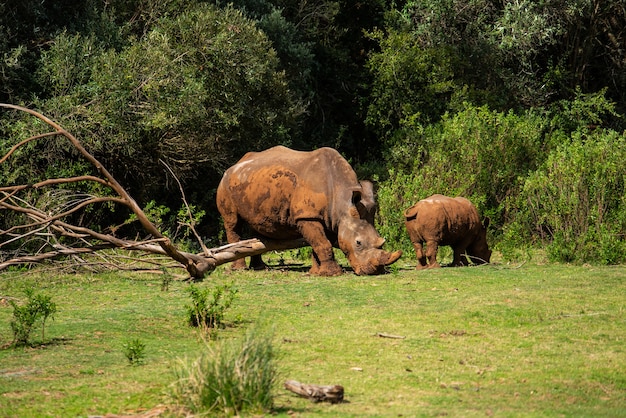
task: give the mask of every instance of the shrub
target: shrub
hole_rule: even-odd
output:
[[[251,329],[241,341],[221,341],[213,346],[207,346],[207,350],[196,360],[189,363],[182,361],[175,371],[177,379],[172,386],[170,395],[175,404],[194,416],[212,414],[219,412],[228,415],[238,415],[245,411],[260,413],[268,410],[273,406],[272,388],[277,378],[276,368],[274,362],[274,351],[269,336],[259,335],[257,331]]]
[[[578,130],[569,138],[562,138],[562,144],[551,153],[544,165],[529,176],[526,181],[516,207],[517,214],[515,222],[521,225],[520,230],[524,230],[548,243],[548,256],[552,261],[573,262],[593,262],[611,265],[626,260],[626,243],[622,238],[626,232],[626,135],[613,131],[597,130],[591,133],[584,130]]]
[[[11,300],[10,303],[13,308],[13,318],[10,323],[11,328],[14,336],[13,345],[17,346],[22,345],[27,345],[29,342],[30,335],[33,328],[38,321],[41,321],[42,335],[42,342],[45,342],[45,323],[48,318],[56,313],[56,304],[52,302],[50,296],[35,293],[33,289],[27,289],[25,293],[28,299],[27,303],[19,307],[17,303]]]
[[[209,288],[202,289],[195,285],[190,285],[188,291],[192,300],[192,304],[187,306],[187,320],[189,325],[195,327],[201,327],[207,329],[214,329],[221,326],[225,311],[230,307],[238,291],[229,285],[218,286],[213,290]]]
[[[381,51],[371,55],[368,65],[374,79],[367,114],[366,123],[384,138],[410,121],[428,122],[438,120],[447,109],[450,98],[457,86],[452,79],[453,74],[450,50],[445,48],[430,48],[420,44],[413,34],[406,32],[393,30],[383,36],[383,31],[374,32],[371,36],[380,42]]]
[[[152,10],[151,24],[135,36],[126,37],[124,45],[101,44],[95,36],[61,33],[48,42],[37,72],[38,82],[45,87],[45,95],[37,97],[34,106],[80,139],[84,146],[117,178],[123,178],[124,187],[141,203],[153,199],[173,209],[180,201],[171,190],[161,162],[166,162],[198,205],[209,206],[213,201],[210,190],[215,188],[221,172],[247,151],[266,148],[278,144],[289,144],[304,105],[293,96],[271,42],[255,23],[230,6],[219,7],[196,1],[182,2],[164,1]],[[35,174],[63,177],[70,166],[73,175],[91,174],[93,167],[79,164],[83,161],[62,140],[33,141],[34,152],[14,156],[14,166],[29,168],[18,171],[26,183],[36,182]],[[14,141],[40,133],[32,128],[25,128]],[[165,3],[176,3],[177,10],[166,10]],[[147,14],[142,13],[133,22],[146,18]],[[98,220],[105,228],[110,220]]]
[[[123,345],[123,351],[125,356],[131,365],[139,365],[143,363],[145,355],[145,344],[137,338],[132,340],[126,341]]]

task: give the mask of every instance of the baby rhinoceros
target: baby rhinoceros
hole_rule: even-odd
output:
[[[461,266],[469,264],[466,255],[476,264],[484,264],[490,261],[491,252],[488,247],[486,239],[486,230],[489,223],[488,219],[482,224],[476,207],[468,200],[462,197],[451,198],[443,195],[436,194],[418,202],[404,212],[406,228],[417,255],[418,263],[416,269],[441,267],[437,261],[438,246],[451,246],[454,252],[453,266]],[[426,242],[426,251],[422,246]]]

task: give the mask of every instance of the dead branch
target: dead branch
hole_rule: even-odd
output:
[[[376,334],[378,337],[384,338],[397,339],[403,339],[407,338],[405,336],[389,334],[385,333],[380,333],[380,332]]]
[[[179,188],[185,208],[187,209],[187,214],[190,220],[188,226],[190,228],[197,240],[200,244],[203,250],[204,254],[208,254],[209,251],[200,237],[195,228],[195,223],[190,209],[186,199],[183,187],[178,178],[170,167],[163,160],[159,159],[159,160],[166,168],[170,174],[175,180]]]
[[[339,403],[343,401],[344,397],[344,388],[340,385],[333,385],[323,386],[311,384],[305,384],[292,380],[285,381],[284,388],[302,397],[307,398],[315,402],[319,402],[324,401],[332,403]]]
[[[126,250],[165,255],[179,263],[189,274],[192,279],[201,280],[217,266],[243,257],[261,254],[269,251],[297,248],[308,245],[304,240],[276,241],[251,239],[212,249],[207,249],[193,227],[193,219],[187,227],[191,227],[203,250],[203,254],[193,254],[181,251],[172,243],[170,239],[162,234],[123,187],[95,157],[88,152],[74,136],[52,120],[35,111],[19,106],[0,103],[0,107],[22,111],[34,116],[53,128],[52,132],[33,136],[21,141],[10,149],[6,155],[0,157],[0,164],[5,163],[22,146],[30,142],[52,136],[63,136],[95,168],[100,176],[88,175],[66,178],[52,178],[33,184],[11,185],[0,185],[0,211],[9,211],[20,214],[30,221],[19,225],[14,225],[5,230],[0,230],[0,249],[27,239],[41,239],[45,244],[39,248],[52,248],[35,254],[24,254],[19,252],[7,260],[0,259],[0,271],[12,265],[38,263],[59,257],[92,254],[105,249],[118,248]],[[132,211],[151,240],[137,241],[123,239],[80,225],[73,225],[63,220],[91,206],[104,203],[124,206]],[[44,204],[31,203],[20,197],[20,193],[33,189],[51,188],[77,182],[95,182],[107,188],[114,195],[110,196],[94,196],[86,194],[76,194],[65,196],[66,201],[52,208],[46,208]],[[76,240],[76,248],[59,244],[57,237],[71,238]],[[180,189],[184,196],[180,182],[176,179]]]

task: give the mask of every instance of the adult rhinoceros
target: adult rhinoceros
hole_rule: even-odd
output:
[[[287,240],[303,238],[313,249],[311,274],[327,276],[341,274],[342,270],[335,260],[333,246],[340,248],[346,255],[355,273],[361,275],[381,273],[386,265],[392,264],[402,255],[401,250],[391,253],[382,249],[384,239],[380,237],[372,224],[365,220],[373,211],[373,196],[369,196],[371,187],[363,188],[349,163],[334,149],[324,148],[309,152],[297,151],[279,146],[260,152],[250,152],[226,171],[217,189],[217,207],[222,216],[228,242],[232,243],[241,240],[245,226],[249,227],[252,236],[280,240]],[[257,268],[263,266],[260,256],[253,256],[250,267]],[[245,268],[244,258],[233,262],[233,268]]]
[[[477,265],[489,262],[491,254],[486,241],[486,229],[489,223],[488,219],[482,225],[476,207],[467,199],[460,197],[453,198],[439,194],[435,194],[418,202],[404,212],[406,229],[415,249],[418,261],[417,269],[439,267],[437,256],[438,246],[450,245],[454,251],[453,266],[459,266],[468,264],[464,254],[467,249],[467,254]],[[424,253],[423,243],[428,247]]]

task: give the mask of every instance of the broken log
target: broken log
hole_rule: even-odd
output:
[[[375,334],[379,337],[383,338],[398,339],[403,339],[407,338],[405,336],[389,334],[385,333],[378,332],[380,333]]]
[[[286,389],[300,396],[311,400],[315,402],[322,402],[339,403],[343,401],[344,397],[344,388],[340,385],[329,385],[323,386],[312,384],[305,384],[292,380],[287,380],[284,385]]]

